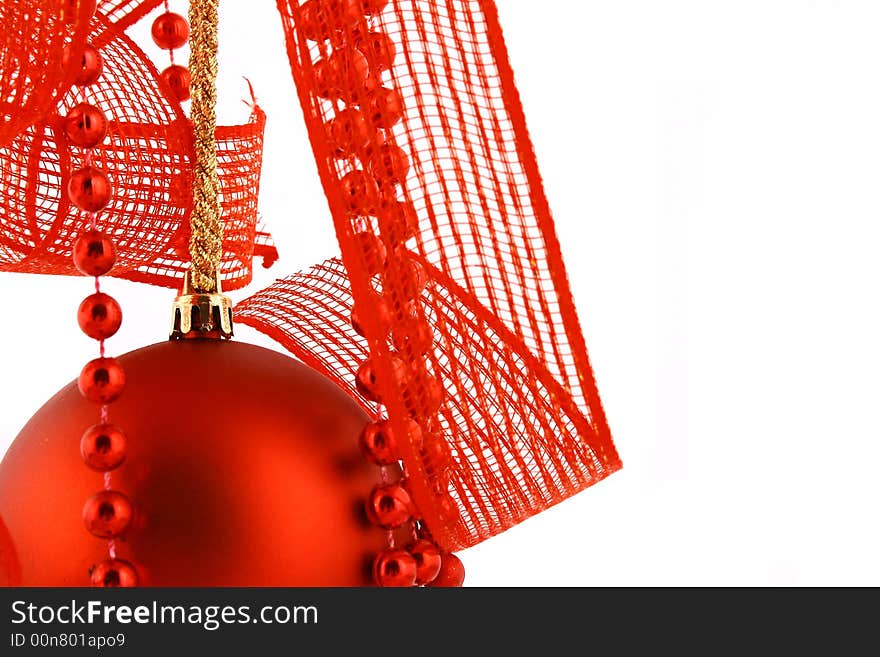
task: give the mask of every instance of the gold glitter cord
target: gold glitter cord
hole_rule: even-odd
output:
[[[191,0],[189,10],[190,32],[190,48],[189,67],[191,79],[191,101],[190,116],[194,129],[195,163],[190,245],[192,286],[197,292],[212,293],[216,291],[218,271],[221,263],[222,253],[223,228],[220,215],[219,188],[215,134],[216,120],[216,101],[218,11],[219,0]]]

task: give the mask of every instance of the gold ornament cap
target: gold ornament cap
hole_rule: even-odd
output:
[[[232,301],[222,293],[219,267],[215,273],[215,292],[208,293],[193,291],[190,271],[185,272],[182,293],[175,298],[172,307],[172,320],[169,340],[186,339],[229,339],[233,336]]]

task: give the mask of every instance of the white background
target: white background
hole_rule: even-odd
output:
[[[653,586],[877,586],[880,582],[877,510],[880,451],[877,267],[880,155],[880,5],[873,0],[600,0],[498,0],[499,12],[607,414],[625,469],[556,507],[463,553],[468,585]],[[236,301],[278,278],[336,253],[335,241],[290,77],[274,2],[227,2],[221,8],[220,122],[245,120],[246,75],[269,117],[260,209],[281,251],[281,260],[245,290],[231,294]],[[94,356],[95,346],[75,325],[75,308],[91,287],[85,279],[0,274],[3,308],[0,338],[0,454],[35,410]],[[104,288],[120,300],[126,318],[120,333],[108,342],[109,353],[118,354],[165,339],[172,291],[108,279]],[[236,339],[279,348],[248,327],[239,326]],[[172,0],[172,8],[186,14],[186,3]],[[141,30],[136,41],[151,47]]]

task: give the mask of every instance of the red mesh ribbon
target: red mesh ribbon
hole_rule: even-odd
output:
[[[73,72],[62,64],[66,43],[70,54],[76,57],[81,51],[88,33],[88,2],[72,8],[63,0],[4,0],[0,5],[0,91],[0,146],[5,146],[22,130],[31,125],[53,108],[58,98],[70,85],[73,79]]]
[[[414,499],[434,538],[446,549],[462,549],[492,536],[601,480],[621,466],[604,416],[567,280],[559,247],[507,57],[494,3],[488,0],[432,1],[393,0],[366,23],[333,16],[350,3],[323,2],[329,13],[315,19],[314,4],[279,1],[290,61],[316,160],[341,247],[344,267],[335,261],[278,282],[238,306],[237,318],[274,336],[295,353],[342,383],[370,409],[354,388],[354,369],[367,355],[374,364],[385,408],[397,435],[406,435],[407,417],[429,418],[426,375],[401,374],[395,360],[403,357],[416,373],[422,367],[408,350],[395,350],[389,340],[376,288],[393,301],[390,334],[405,330],[399,310],[402,291],[412,284],[412,264],[416,262],[428,283],[413,310],[435,330],[426,374],[441,381],[447,395],[433,426],[450,446],[455,464],[440,480],[427,455],[407,440],[399,448]],[[353,71],[357,66],[354,44],[369,28],[390,35],[397,51],[392,70],[373,83],[395,90],[403,102],[403,119],[385,132],[387,142],[403,147],[412,164],[394,202],[378,193],[371,203],[344,181],[350,172],[369,170],[371,154],[383,145],[374,134],[356,156],[337,157],[327,126],[348,107],[381,114]],[[389,245],[407,233],[406,207],[414,209],[419,224],[405,254],[397,255],[376,276],[376,253],[365,236],[376,235]],[[347,323],[352,301],[357,307],[365,338],[356,335]],[[459,513],[451,514],[443,502],[448,489]]]
[[[193,159],[192,131],[188,120],[165,87],[148,57],[115,25],[99,12],[92,20],[88,41],[101,50],[105,66],[100,80],[89,88],[89,100],[103,110],[110,122],[107,139],[93,151],[93,161],[110,176],[114,189],[113,200],[99,215],[99,226],[113,236],[119,252],[112,276],[168,287],[179,287],[189,263],[188,241]],[[62,118],[79,99],[75,88],[65,93],[53,110],[15,136],[8,145],[0,148],[0,195],[5,200],[0,207],[0,271],[78,275],[70,259],[72,244],[89,219],[68,201],[67,182],[70,172],[80,165],[81,150],[68,144],[61,125]],[[250,283],[253,256],[263,257],[267,267],[278,255],[267,234],[257,231],[257,207],[265,115],[255,104],[248,124],[217,128],[218,155],[222,211],[225,224],[222,275],[224,289],[232,290]],[[132,5],[132,13],[116,16],[122,22],[137,13]],[[115,3],[118,12],[135,3]]]

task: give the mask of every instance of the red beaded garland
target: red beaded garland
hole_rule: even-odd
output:
[[[101,109],[83,101],[73,107],[64,119],[64,132],[70,142],[78,147],[87,148],[95,147],[103,141],[106,136],[108,126],[106,117]]]
[[[379,208],[379,231],[385,241],[391,244],[403,243],[415,236],[419,231],[419,218],[411,203],[399,201],[389,194],[381,194]]]
[[[80,304],[77,315],[79,325],[85,334],[94,339],[101,340],[111,337],[118,331],[122,321],[122,312],[118,302],[109,295],[99,292],[86,297]]]
[[[366,514],[372,523],[385,529],[394,529],[403,525],[411,519],[412,502],[408,492],[402,485],[396,483],[375,486],[371,492],[366,504]]]
[[[190,97],[191,76],[188,68],[180,65],[170,65],[161,72],[160,77],[171,90],[173,98],[180,102],[187,101]]]
[[[103,472],[110,471],[118,467],[125,461],[127,440],[125,435],[119,427],[109,423],[101,423],[89,427],[84,433],[80,441],[80,453],[86,465],[97,471]]]
[[[129,528],[132,519],[133,511],[130,500],[121,492],[113,490],[103,490],[88,498],[83,508],[83,521],[88,531],[99,538],[112,538],[120,536]]]
[[[93,587],[134,587],[138,585],[138,576],[135,567],[128,561],[121,559],[108,559],[95,564],[90,570],[90,581]]]
[[[379,553],[375,558],[373,571],[375,583],[381,587],[410,587],[415,585],[417,580],[417,560],[405,550],[391,548]]]
[[[411,318],[394,329],[391,334],[392,343],[397,350],[403,353],[409,352],[413,357],[423,355],[433,350],[434,338],[433,330],[428,323],[418,318]]]
[[[73,263],[81,273],[91,276],[102,276],[111,270],[116,260],[116,252],[114,242],[101,232],[96,230],[89,230],[82,233],[73,245]]]
[[[78,388],[82,395],[94,403],[105,404],[112,402],[122,394],[125,386],[125,376],[124,371],[115,358],[101,357],[89,361],[83,368],[78,378]]]
[[[307,39],[314,41],[324,41],[330,39],[364,19],[359,0],[309,0],[300,6],[300,17],[297,22]]]
[[[91,166],[85,166],[73,172],[69,178],[67,188],[70,199],[74,205],[82,210],[90,212],[97,212],[108,204],[112,195],[112,186],[106,174],[98,168]]]
[[[374,367],[370,359],[366,359],[357,370],[355,380],[356,388],[363,396],[372,401],[380,402],[381,398],[378,380]],[[391,356],[390,363],[395,386],[406,386],[410,377],[409,367],[403,359],[398,356]]]
[[[373,313],[381,327],[386,330],[391,325],[393,316],[392,312],[386,300],[377,292],[371,292],[373,300],[372,307]],[[353,328],[359,335],[364,336],[364,332],[357,309],[354,306],[351,311],[350,320]]]
[[[375,16],[382,12],[390,0],[361,0],[364,13],[369,16]]]
[[[440,571],[442,559],[439,548],[432,542],[426,539],[418,539],[407,547],[407,551],[411,554],[416,563],[416,585],[424,585],[434,580]]]
[[[462,587],[465,577],[465,571],[464,566],[460,559],[452,553],[445,552],[441,554],[441,565],[438,573],[434,580],[428,583],[427,586],[432,587]]]
[[[157,16],[151,27],[151,35],[154,42],[161,48],[171,50],[180,48],[187,42],[190,32],[189,24],[185,18],[177,13],[167,12]]]

